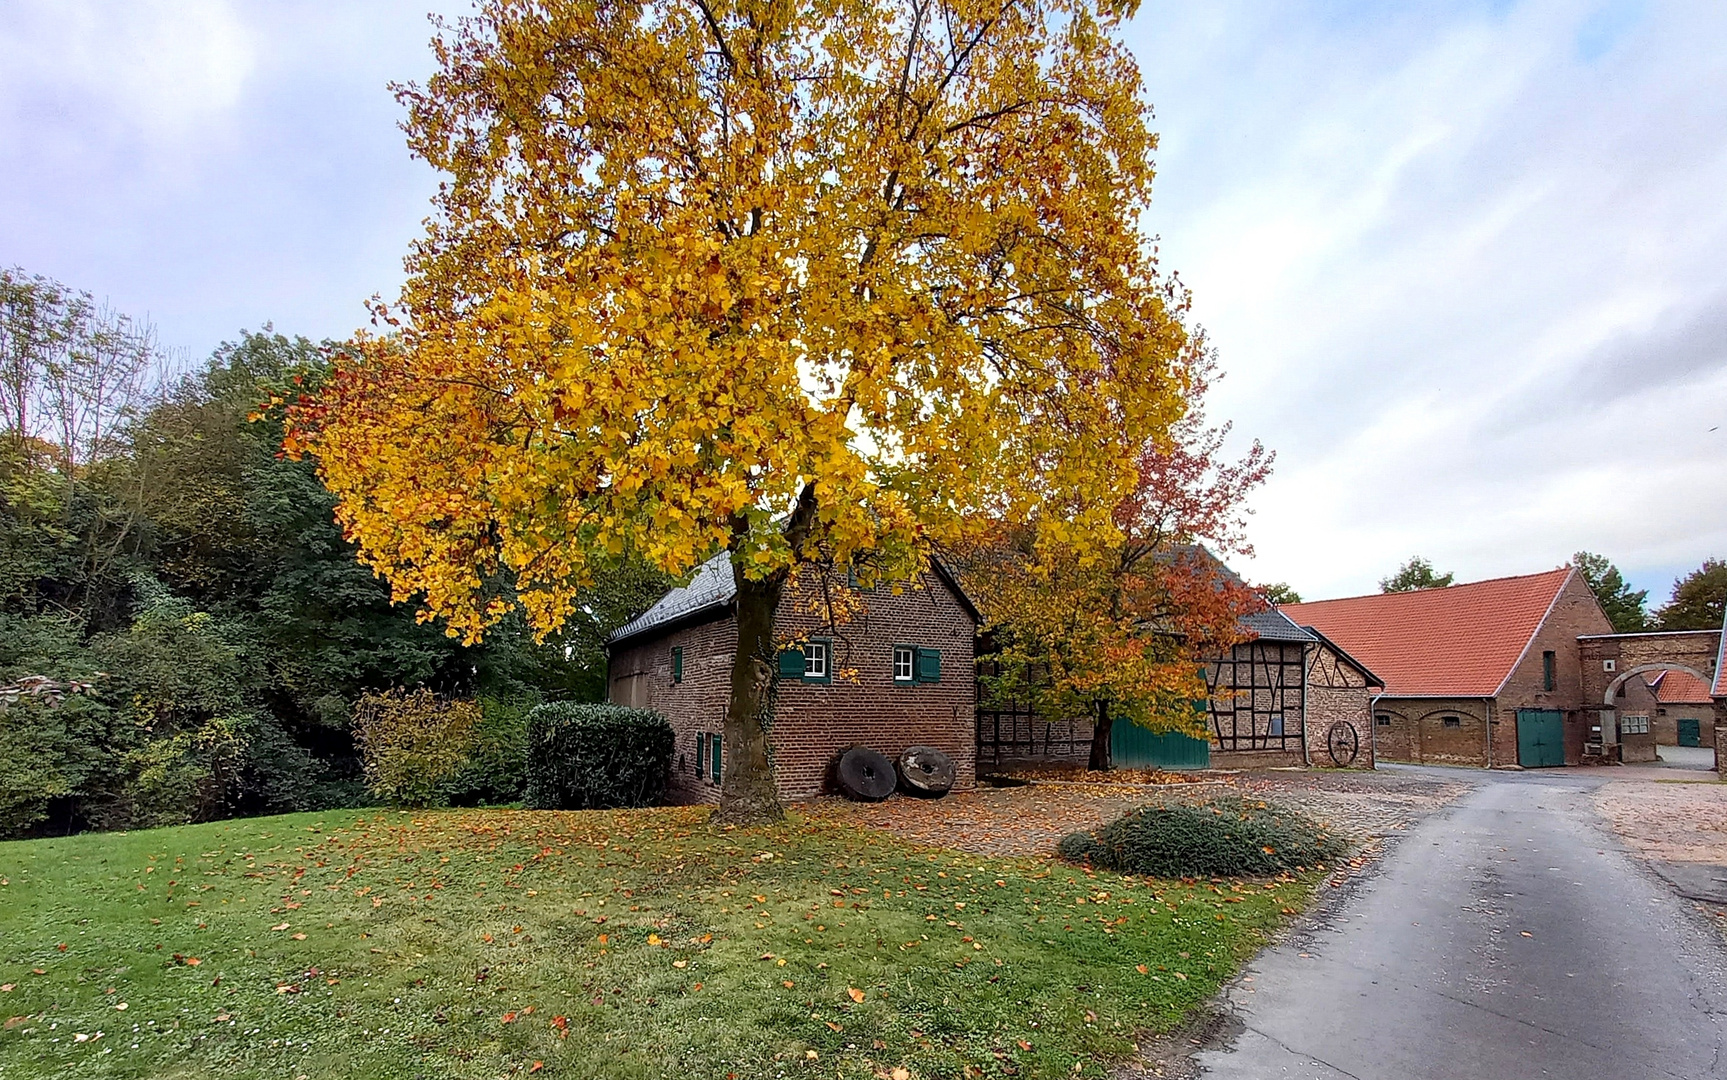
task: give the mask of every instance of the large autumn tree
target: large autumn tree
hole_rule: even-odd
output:
[[[993,531],[972,539],[959,560],[987,619],[986,689],[996,696],[1027,701],[1046,719],[1093,717],[1089,769],[1110,769],[1112,726],[1122,720],[1156,731],[1204,735],[1206,716],[1193,705],[1209,696],[1202,666],[1249,636],[1241,617],[1267,607],[1267,600],[1224,566],[1221,555],[1253,553],[1245,539],[1246,497],[1268,476],[1273,456],[1256,441],[1239,460],[1222,454],[1230,426],[1208,427],[1200,404],[1216,368],[1197,336],[1180,361],[1191,407],[1170,430],[1145,439],[1135,456],[1134,484],[1113,507],[1114,537],[1080,553],[1063,544],[1046,542],[1047,522],[997,522]]]
[[[411,148],[445,176],[398,305],[378,312],[379,333],[358,338],[323,393],[294,407],[289,449],[312,453],[364,558],[455,633],[474,639],[518,605],[540,630],[559,628],[597,571],[635,554],[676,575],[723,549],[739,590],[720,816],[742,821],[779,814],[766,746],[776,657],[775,607],[797,567],[813,559],[909,580],[936,544],[954,542],[972,520],[1031,520],[1048,504],[1063,507],[1058,542],[1081,552],[1113,535],[1112,514],[1133,488],[1135,453],[1183,414],[1183,295],[1158,269],[1139,219],[1149,202],[1154,140],[1136,66],[1117,36],[1132,0],[483,0],[478,15],[441,28],[436,75],[400,90]]]

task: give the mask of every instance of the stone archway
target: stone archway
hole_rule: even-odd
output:
[[[1609,707],[1613,706],[1619,690],[1631,677],[1653,671],[1676,670],[1690,674],[1706,685],[1712,682],[1712,676],[1687,665],[1674,662],[1660,662],[1639,665],[1617,675],[1608,685],[1603,696],[1602,704]]]
[[[1639,664],[1625,671],[1617,673],[1604,690],[1600,718],[1603,742],[1609,744],[1619,742],[1616,699],[1620,690],[1631,678],[1654,671],[1680,671],[1691,675],[1707,685],[1712,684],[1713,676],[1686,664],[1669,661]],[[1715,750],[1715,742],[1711,737],[1706,744],[1711,751]]]

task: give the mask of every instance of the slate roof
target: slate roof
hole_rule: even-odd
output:
[[[1259,640],[1300,643],[1317,643],[1318,638],[1297,624],[1276,607],[1265,611],[1244,616],[1239,621],[1240,626],[1253,632]]]
[[[1644,677],[1654,694],[1658,703],[1667,704],[1708,704],[1710,700],[1710,687],[1702,680],[1688,672],[1677,670],[1664,670],[1654,674],[1654,678]]]
[[[699,620],[704,616],[719,616],[730,606],[737,593],[728,553],[722,551],[699,566],[688,584],[671,590],[645,612],[616,630],[608,637],[608,643],[613,644],[687,620]],[[935,573],[954,593],[963,608],[976,620],[981,621],[976,609],[945,568],[938,563],[931,563]]]
[[[613,632],[607,640],[614,643],[708,611],[729,605],[735,597],[736,588],[727,552],[722,551],[699,566],[688,585],[672,589],[645,612]]]
[[[1282,606],[1281,611],[1301,624],[1311,626],[1344,648],[1386,681],[1386,694],[1393,697],[1495,697],[1530,643],[1574,569],[1567,567],[1538,574],[1501,578],[1443,588],[1373,595]]]

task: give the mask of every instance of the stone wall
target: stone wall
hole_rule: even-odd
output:
[[[1376,720],[1375,730],[1379,759],[1424,764],[1484,766],[1487,762],[1485,726],[1490,703],[1481,699],[1396,698],[1388,696],[1381,698],[1374,709]],[[1388,718],[1390,723],[1379,723],[1380,718]],[[1456,724],[1447,723],[1448,719],[1456,719]]]
[[[790,589],[775,618],[782,636],[831,638],[832,682],[822,684],[780,679],[769,752],[782,799],[807,799],[830,789],[832,766],[843,748],[864,744],[893,758],[911,745],[932,745],[955,759],[958,789],[974,788],[976,764],[974,623],[951,591],[934,574],[924,574],[919,587],[896,593],[886,586],[858,594],[863,610],[829,633],[809,602]],[[736,623],[729,615],[615,649],[611,662],[611,700],[655,709],[670,719],[677,739],[667,796],[680,802],[718,801],[719,790],[706,763],[694,760],[698,736],[723,735],[736,633]],[[939,683],[897,683],[893,677],[893,647],[897,644],[940,649]],[[673,681],[672,649],[683,649],[683,680]],[[722,739],[723,767],[729,765],[730,751]]]

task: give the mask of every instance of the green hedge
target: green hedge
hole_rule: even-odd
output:
[[[656,712],[613,705],[554,702],[537,706],[528,713],[525,805],[538,809],[604,809],[655,805],[661,801],[671,764],[675,736],[667,720]]]
[[[1064,858],[1119,872],[1164,877],[1269,875],[1300,867],[1310,868],[1344,853],[1344,843],[1322,826],[1292,811],[1261,800],[1225,796],[1197,805],[1150,806],[1135,810],[1093,833],[1075,832],[1063,838],[1057,848]]]

